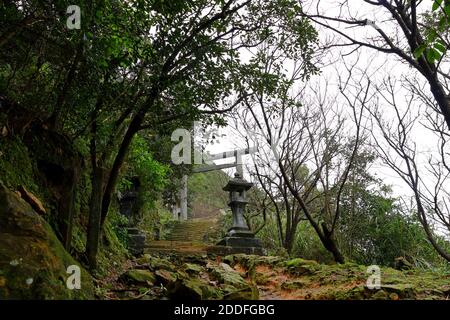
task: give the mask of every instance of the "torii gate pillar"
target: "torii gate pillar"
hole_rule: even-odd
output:
[[[188,176],[183,174],[181,184],[182,184],[180,192],[180,220],[184,220],[183,221],[188,219],[187,209],[187,200],[188,194],[187,196],[188,188]]]

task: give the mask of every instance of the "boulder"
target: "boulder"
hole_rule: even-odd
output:
[[[233,269],[229,265],[222,263],[218,265],[208,264],[207,266],[209,273],[212,278],[216,280],[220,283],[230,285],[239,288],[243,287],[248,286],[247,282],[243,279],[239,273]]]
[[[377,290],[371,297],[371,299],[378,300],[388,300],[389,298],[389,297],[388,293],[383,290]]]
[[[196,275],[200,274],[203,270],[203,269],[200,265],[189,263],[184,263],[181,269],[190,275]]]
[[[156,279],[156,283],[161,284],[167,287],[168,286],[172,283],[174,283],[177,279],[178,278],[176,273],[166,270],[161,270],[163,269],[159,270],[156,270],[155,273]]]
[[[212,285],[208,284],[205,280],[197,278],[179,278],[178,280],[172,283],[167,287],[168,291],[168,294],[171,299],[194,300],[207,299],[221,299],[223,296],[220,291],[220,289],[216,288]]]
[[[286,266],[289,271],[290,272],[297,275],[312,275],[316,273],[316,272],[320,270],[320,264],[319,264],[315,261],[311,260],[307,260],[299,258],[295,258],[295,259],[290,260],[285,263]]]
[[[151,271],[161,270],[160,269],[169,271],[173,272],[177,269],[168,259],[156,257],[149,254],[144,254],[143,256],[137,259],[138,264],[148,267]]]
[[[221,284],[221,288],[224,293],[224,299],[235,300],[257,300],[259,297],[259,293],[257,288],[255,285],[247,283],[241,275],[227,264],[223,263],[219,263],[218,265],[214,264],[208,264],[207,267],[209,274],[211,278],[217,281]]]
[[[155,283],[156,279],[155,275],[151,272],[147,270],[143,270],[136,269],[132,270],[129,270],[120,276],[120,278],[123,282],[135,284],[143,284],[152,285]]]
[[[94,293],[93,282],[90,274],[80,267],[81,273],[81,289],[69,289],[66,282],[73,273],[67,271],[70,266],[81,266],[78,262],[72,258],[55,235],[49,224],[26,202],[15,193],[9,190],[0,182],[0,300],[5,299],[94,299]]]
[[[381,289],[385,291],[389,294],[393,293],[397,294],[399,298],[404,299],[414,299],[416,296],[416,288],[411,284],[381,284]]]
[[[226,287],[224,291],[229,293],[225,293],[223,299],[226,300],[258,300],[259,298],[259,292],[256,286],[249,285],[246,287],[244,287],[240,289],[236,289],[236,288],[230,286]]]
[[[173,299],[192,300],[201,300],[203,296],[202,289],[198,281],[193,280],[189,280],[183,279],[185,280],[180,280],[173,283],[168,287],[168,293],[169,297]]]

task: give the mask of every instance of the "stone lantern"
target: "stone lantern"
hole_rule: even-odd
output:
[[[138,204],[138,196],[140,189],[140,182],[138,177],[133,177],[131,190],[119,195],[119,202],[120,208],[119,210],[122,215],[128,218],[128,225],[123,227],[126,228],[128,236],[128,249],[130,253],[136,256],[143,254],[145,245],[146,238],[146,234],[142,231],[137,228],[137,224],[140,220],[140,216],[136,207]]]
[[[225,191],[229,191],[230,199],[229,205],[232,211],[233,221],[233,226],[228,231],[227,235],[217,244],[220,246],[232,247],[231,253],[242,253],[263,254],[262,247],[259,239],[255,239],[253,232],[248,227],[244,218],[245,207],[248,202],[246,199],[246,193],[253,185],[253,184],[243,179],[241,175],[237,172],[234,178],[229,181],[223,189]]]

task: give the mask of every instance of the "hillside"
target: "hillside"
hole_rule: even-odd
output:
[[[450,0],[413,1],[255,0],[197,0],[75,1],[10,0],[0,2],[0,300],[153,300],[157,299],[346,300],[449,300],[450,244]],[[215,168],[231,168],[236,162],[246,168],[244,176],[217,171],[194,173]],[[211,160],[228,163],[205,167],[205,151],[214,150]],[[13,312],[36,309],[13,306]],[[153,316],[153,305],[146,310]]]
[[[375,300],[450,299],[450,286],[447,275],[430,272],[420,272],[412,270],[400,271],[388,268],[381,268],[381,287],[371,289],[366,284],[368,276],[367,267],[350,263],[342,265],[326,265],[300,258],[289,260],[280,257],[239,255],[212,258],[191,252],[187,255],[178,255],[173,253],[169,255],[146,255],[134,261],[129,270],[122,274],[109,290],[104,291],[104,297],[108,299],[160,299],[165,298],[194,300],[203,299],[316,300],[357,300],[366,299]]]
[[[220,212],[228,207],[228,194],[224,191],[222,189],[226,184],[229,179],[228,175],[220,170],[217,171],[212,171],[204,173],[195,173],[188,177],[188,215],[193,218],[198,218],[214,216],[218,216]]]

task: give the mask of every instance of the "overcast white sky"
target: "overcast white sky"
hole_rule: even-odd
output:
[[[359,49],[360,57],[358,65],[362,68],[368,67],[372,72],[372,80],[375,84],[390,75],[399,79],[416,75],[416,72],[400,61],[397,57],[376,52],[373,49]],[[327,78],[331,87],[330,95],[337,91],[337,74],[342,68],[342,62],[338,61],[341,55],[353,51],[349,48],[331,49],[328,56],[323,61],[320,75],[312,78],[310,83],[319,83]],[[390,31],[394,37],[396,32],[388,20],[387,16],[381,13],[372,6],[365,4],[360,0],[349,0],[353,14],[357,17],[363,19],[367,18],[374,21],[385,30]],[[206,146],[206,150],[211,153],[223,152],[237,148],[242,148],[246,146],[240,135],[235,133],[231,127],[219,129],[219,136],[224,133],[226,137],[220,137],[218,143]],[[374,174],[383,179],[385,183],[392,185],[395,195],[410,196],[411,192],[401,179],[390,169],[380,163],[373,166],[372,170]],[[423,158],[419,161],[424,161],[428,152],[435,147],[435,139],[428,130],[418,127],[411,137],[417,142],[418,150],[423,150]],[[339,12],[339,1],[321,1],[320,11],[327,16],[337,16]],[[362,28],[350,28],[343,26],[341,30],[345,30],[348,34],[363,39],[374,34],[374,30],[369,26]],[[321,44],[336,36],[331,30],[318,27]],[[307,1],[305,7],[307,11],[316,10],[317,1]],[[388,106],[380,105],[387,117],[393,116],[393,109]],[[399,89],[398,98],[400,102],[407,93],[404,89]],[[356,59],[356,54],[352,54],[345,57],[345,61],[349,62]],[[244,165],[251,165],[251,156],[244,156]],[[215,161],[218,163],[231,162],[231,158],[227,160]],[[235,169],[224,170],[231,174]],[[327,64],[335,59],[339,62]]]

